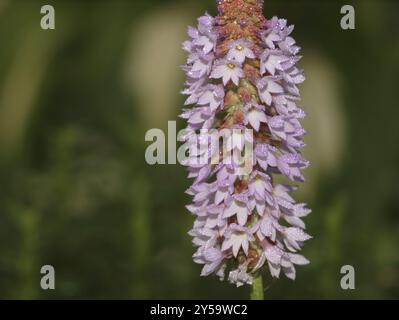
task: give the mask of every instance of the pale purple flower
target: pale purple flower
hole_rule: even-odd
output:
[[[205,36],[201,36],[199,37],[193,41],[193,44],[202,48],[202,52],[205,54],[207,54],[211,52],[214,48],[215,46],[215,42],[209,37]]]
[[[223,214],[223,218],[228,218],[236,215],[239,225],[244,226],[246,223],[248,218],[249,212],[248,208],[246,204],[235,199],[231,198],[230,203],[226,205],[226,207]]]
[[[244,268],[238,268],[238,269],[231,271],[230,271],[228,279],[230,283],[234,284],[238,287],[243,286],[241,285],[247,284],[251,285],[253,281],[253,277],[249,274],[248,274],[246,269]]]
[[[255,131],[259,131],[261,123],[267,123],[267,117],[264,110],[265,109],[263,106],[259,105],[251,105],[248,109],[246,113],[246,117],[247,121],[252,127]]]
[[[200,105],[209,105],[212,111],[215,110],[223,104],[224,97],[225,95],[223,86],[219,85],[210,85],[199,95],[197,103]]]
[[[281,173],[285,175],[294,181],[304,181],[304,178],[300,170],[307,168],[309,164],[308,161],[304,160],[300,154],[294,153],[286,153],[278,158],[277,165]]]
[[[227,59],[224,59],[217,61],[210,76],[210,77],[214,79],[218,79],[222,78],[224,86],[225,85],[226,86],[229,81],[231,81],[236,85],[240,84],[239,83],[239,79],[244,77],[244,73],[242,69],[241,68],[241,64],[236,61]]]
[[[222,252],[220,250],[213,247],[206,248],[202,247],[200,247],[197,252],[193,255],[194,261],[198,263],[204,264],[204,266],[201,273],[201,276],[207,276],[211,274],[212,273],[217,272],[218,269],[220,269],[224,256]]]
[[[295,148],[300,148],[304,146],[304,143],[301,138],[306,132],[301,126],[299,121],[295,117],[287,116],[277,116],[268,118],[268,125],[272,134],[278,138],[286,141],[287,146]]]
[[[264,40],[266,44],[270,49],[274,49],[275,47],[275,43],[282,39],[280,37],[278,34],[272,32],[265,36]]]
[[[279,84],[277,80],[271,77],[265,77],[258,80],[257,85],[258,90],[259,94],[260,99],[261,97],[262,102],[266,103],[267,106],[270,106],[272,103],[272,98],[273,94],[280,94],[284,92],[284,89],[281,84]]]
[[[233,224],[230,225],[225,234],[225,239],[222,245],[222,251],[227,251],[231,249],[234,257],[237,257],[238,253],[241,248],[245,254],[248,254],[249,244],[250,241],[254,241],[254,238],[249,229],[239,225]]]
[[[266,199],[273,191],[273,187],[272,186],[270,177],[266,174],[260,171],[254,171],[251,175],[251,176],[249,180],[248,187],[249,193],[253,196],[255,200],[261,202],[259,203],[263,203]],[[263,210],[258,211],[258,215],[263,215]]]
[[[193,61],[193,63],[191,68],[189,71],[192,76],[199,78],[210,73],[213,60],[211,55],[198,55]]]
[[[227,59],[230,60],[234,60],[241,64],[245,61],[246,58],[253,59],[255,59],[255,55],[251,49],[250,50],[251,44],[251,43],[243,39],[242,39],[232,42],[229,46],[229,50],[227,54]]]
[[[255,149],[255,153],[257,162],[262,169],[266,171],[270,165],[271,168],[272,167],[276,167],[277,165],[277,158],[275,154],[278,150],[276,148],[267,144],[262,144],[260,143],[256,145]]]
[[[289,58],[282,54],[281,51],[277,50],[265,50],[262,54],[260,58],[260,71],[261,75],[263,75],[267,72],[273,76],[275,75],[277,69],[278,70],[283,70],[286,65],[285,63],[289,60]]]

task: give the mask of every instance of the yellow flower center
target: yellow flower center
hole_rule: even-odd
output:
[[[231,69],[235,69],[236,66],[234,65],[236,64],[230,63],[226,65],[228,66],[227,67]]]
[[[236,50],[241,51],[245,48],[240,44],[239,44],[237,45],[236,46]]]

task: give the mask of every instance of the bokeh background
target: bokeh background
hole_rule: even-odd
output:
[[[75,1],[0,0],[0,298],[13,299],[242,299],[248,298],[248,288],[236,288],[215,278],[199,278],[200,267],[192,262],[191,256],[194,251],[187,233],[193,220],[184,207],[191,199],[183,193],[189,185],[184,168],[178,165],[150,166],[145,163],[145,132],[151,128],[166,129],[168,120],[176,120],[184,100],[179,91],[183,86],[183,73],[179,67],[186,59],[181,47],[188,24],[196,24],[196,17],[205,12],[216,13],[215,0],[121,0]],[[296,195],[299,200],[308,202],[314,213],[306,219],[309,232],[315,237],[304,246],[303,252],[313,263],[299,268],[296,282],[285,279],[274,281],[266,277],[266,299],[332,299],[399,298],[399,37],[399,2],[384,0],[341,1],[265,0],[265,15],[285,17],[296,26],[294,36],[303,49],[301,66],[305,69],[308,80],[302,87],[304,105],[308,115],[304,125],[310,132],[305,153],[313,165],[306,173],[307,181]],[[56,12],[56,31],[43,31],[40,27],[40,7],[45,4],[54,4]],[[340,27],[340,9],[343,4],[353,4],[356,10],[356,31],[343,31]],[[54,265],[56,272],[56,291],[40,290],[40,267],[47,264]],[[356,271],[356,290],[343,291],[340,286],[340,267],[347,264],[354,266]]]

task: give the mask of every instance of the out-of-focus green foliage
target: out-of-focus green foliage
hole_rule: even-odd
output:
[[[215,1],[120,1],[54,1],[56,12],[56,31],[44,31],[39,28],[41,1],[0,1],[0,298],[123,298],[127,299],[148,298],[248,298],[248,288],[235,288],[214,278],[199,278],[200,268],[192,262],[193,247],[187,234],[193,220],[184,208],[190,199],[183,193],[189,184],[184,168],[177,165],[150,166],[145,163],[145,132],[156,124],[165,128],[168,120],[176,120],[183,98],[177,93],[185,81],[177,66],[184,63],[184,54],[180,48],[187,22],[195,23],[195,18],[205,11],[215,14]],[[355,1],[357,29],[353,31],[342,31],[339,26],[341,1],[265,0],[265,16],[283,16],[296,25],[295,37],[303,49],[304,65],[310,66],[309,84],[319,83],[317,88],[304,87],[304,105],[309,114],[306,125],[310,132],[306,154],[314,166],[309,171],[305,191],[296,196],[309,204],[314,211],[307,219],[309,231],[314,237],[304,248],[304,253],[313,263],[299,269],[297,281],[265,279],[267,298],[399,298],[399,286],[399,113],[397,96],[399,65],[399,5],[393,1]],[[40,290],[40,267],[46,264],[54,265],[56,272],[56,291]],[[356,268],[356,291],[343,291],[340,287],[340,267],[347,264]]]

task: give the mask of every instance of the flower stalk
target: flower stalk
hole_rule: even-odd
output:
[[[254,278],[251,290],[250,299],[253,300],[264,300],[264,293],[263,282],[263,278],[261,274],[259,274]]]

